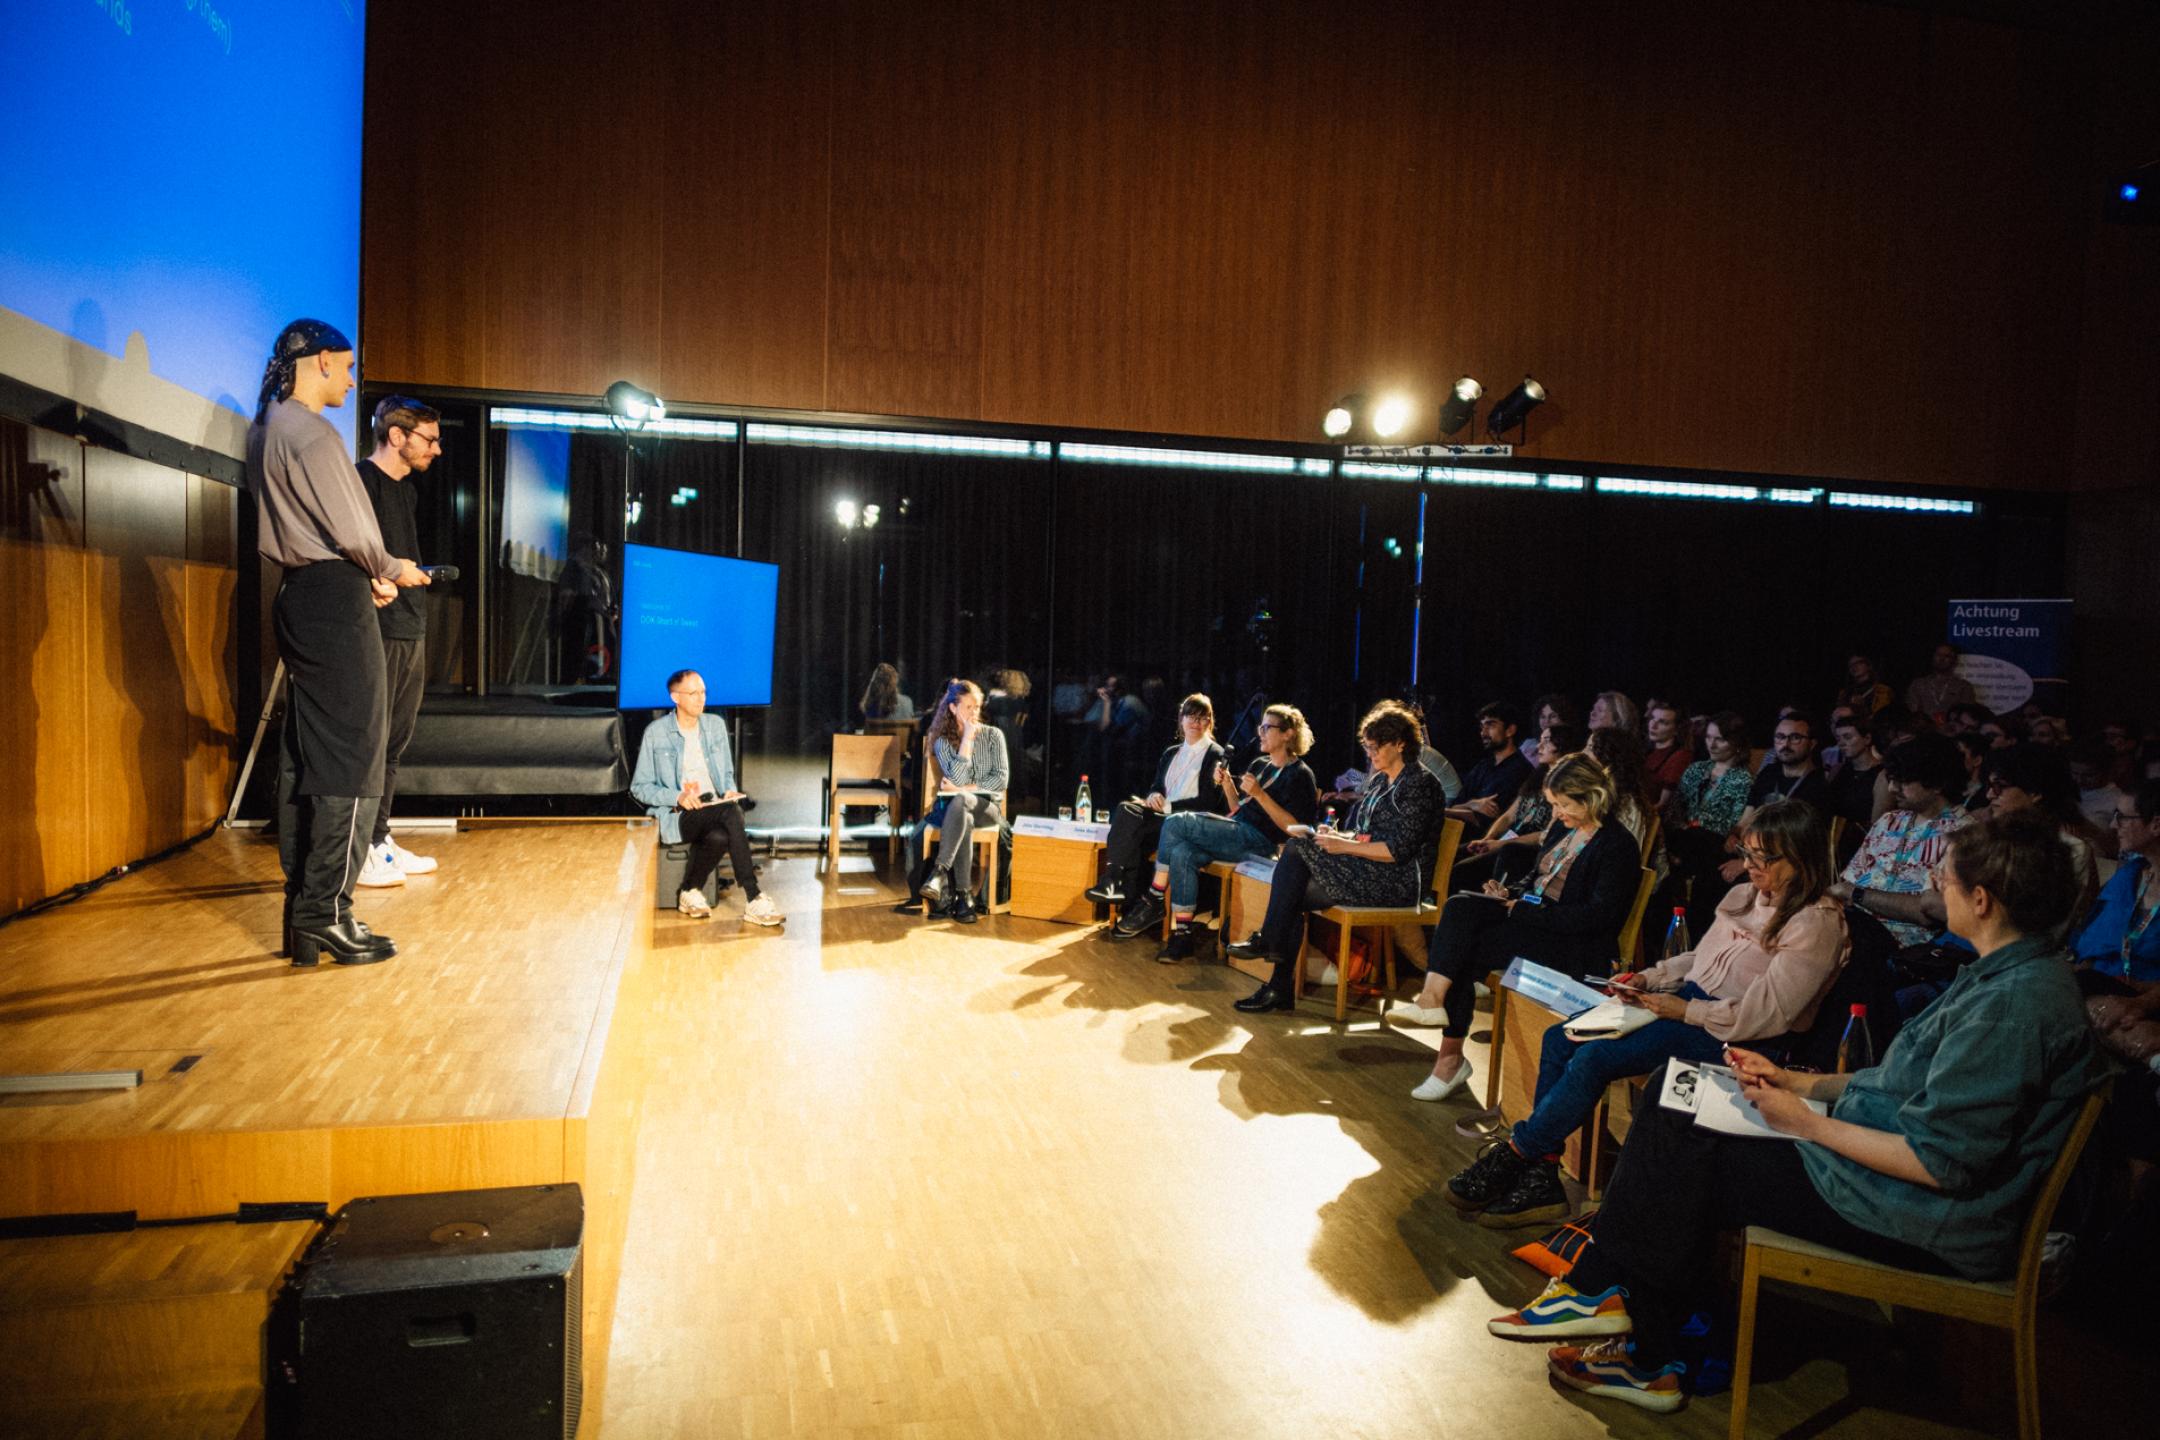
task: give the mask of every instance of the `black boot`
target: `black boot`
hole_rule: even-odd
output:
[[[1156,958],[1159,963],[1172,964],[1184,963],[1195,959],[1213,934],[1204,926],[1188,921],[1177,926]]]
[[[376,935],[355,919],[349,918],[334,925],[311,927],[295,925],[291,937],[291,963],[297,967],[314,967],[326,951],[337,964],[352,965],[377,963],[396,955],[395,946],[386,936]]]
[[[1262,958],[1265,954],[1262,932],[1257,930],[1244,939],[1229,942],[1225,948],[1229,955],[1237,958],[1246,959]]]
[[[971,893],[962,889],[956,893],[945,913],[950,920],[962,924],[974,924],[980,918]]]
[[[1162,893],[1151,889],[1145,895],[1124,909],[1114,927],[1115,933],[1121,937],[1129,938],[1149,931],[1160,925],[1164,912],[1164,899]]]
[[[1265,984],[1247,998],[1234,1003],[1234,1009],[1246,1013],[1260,1013],[1295,1010],[1295,996],[1286,991],[1278,991],[1273,984]]]
[[[1514,1148],[1508,1138],[1502,1136],[1487,1142],[1474,1162],[1451,1178],[1443,1189],[1443,1196],[1452,1206],[1467,1211],[1480,1211],[1509,1193],[1515,1186],[1523,1170],[1529,1163]]]
[[[929,902],[934,913],[944,903],[950,882],[949,872],[942,866],[933,867],[918,891],[919,899]]]
[[[1477,1224],[1491,1228],[1513,1228],[1550,1225],[1570,1217],[1572,1207],[1560,1179],[1557,1162],[1549,1160],[1524,1161],[1515,1183],[1505,1194],[1495,1199],[1477,1214]]]

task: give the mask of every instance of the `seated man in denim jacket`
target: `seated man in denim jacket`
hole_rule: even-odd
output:
[[[681,670],[668,677],[668,690],[676,709],[652,721],[643,735],[630,793],[659,823],[663,844],[689,844],[690,855],[678,896],[678,907],[686,916],[703,917],[712,913],[702,889],[724,850],[731,856],[734,871],[748,901],[743,919],[758,925],[779,926],[785,918],[770,899],[760,893],[741,809],[742,792],[736,789],[728,730],[718,717],[704,714],[705,685],[697,671]]]

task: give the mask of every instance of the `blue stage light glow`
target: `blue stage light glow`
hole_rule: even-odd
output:
[[[2135,202],[2140,198],[2141,188],[2135,183],[2125,183],[2120,186],[2119,193],[2120,199],[2125,202]]]

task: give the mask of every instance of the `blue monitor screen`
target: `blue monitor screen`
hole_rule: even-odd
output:
[[[779,567],[770,564],[631,544],[625,545],[619,705],[626,709],[671,707],[665,679],[676,670],[692,669],[705,679],[707,707],[769,705],[772,701],[773,653]]]
[[[237,454],[253,411],[264,362],[281,327],[297,317],[320,318],[358,342],[360,176],[365,0],[42,0],[3,7],[7,80],[0,82],[0,372],[190,443]],[[354,431],[350,406],[325,413],[350,439]]]

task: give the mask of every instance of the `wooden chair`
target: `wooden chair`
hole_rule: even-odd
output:
[[[999,831],[997,827],[977,826],[972,833],[972,843],[982,855],[980,869],[985,885],[984,913],[999,914],[1009,912],[1010,904],[997,901],[999,846]],[[928,819],[929,813],[943,801],[938,791],[940,777],[934,757],[926,751],[922,771],[923,804],[920,831],[923,857],[928,860],[941,833],[940,827]],[[999,792],[998,807],[1001,815],[1006,803],[1006,792]],[[924,915],[930,912],[930,902],[922,901]]]
[[[2058,1201],[2107,1101],[2106,1087],[2088,1097],[2027,1218],[2014,1274],[2009,1280],[1977,1282],[1913,1272],[1870,1261],[1757,1226],[1746,1229],[1729,1430],[1730,1440],[1745,1440],[1759,1282],[1771,1279],[1985,1324],[2012,1332],[2018,1429],[2021,1440],[2039,1440],[2041,1429],[2037,1375],[2036,1309],[2044,1241]]]
[[[888,856],[897,855],[902,818],[901,777],[906,740],[903,734],[865,735],[836,734],[832,739],[827,788],[827,862],[837,865],[843,830],[843,810],[849,805],[881,805],[888,811]]]
[[[1435,917],[1446,900],[1452,869],[1465,827],[1459,819],[1447,819],[1442,827],[1430,889],[1436,898],[1429,902],[1422,899],[1410,906],[1332,906],[1317,912],[1317,917],[1334,922],[1337,928],[1335,1022],[1346,1021],[1350,986],[1349,955],[1353,934],[1358,930],[1378,930],[1378,948],[1389,992],[1396,986],[1394,927],[1403,924],[1423,924]],[[1296,981],[1300,994],[1305,981],[1305,947],[1300,945]]]
[[[1650,866],[1652,858],[1656,851],[1662,828],[1663,820],[1661,815],[1653,812],[1650,816],[1640,843],[1640,863],[1646,867]]]
[[[1657,882],[1655,872],[1647,868],[1642,868],[1636,896],[1618,939],[1620,970],[1633,969],[1641,947],[1641,932],[1649,901]]]

